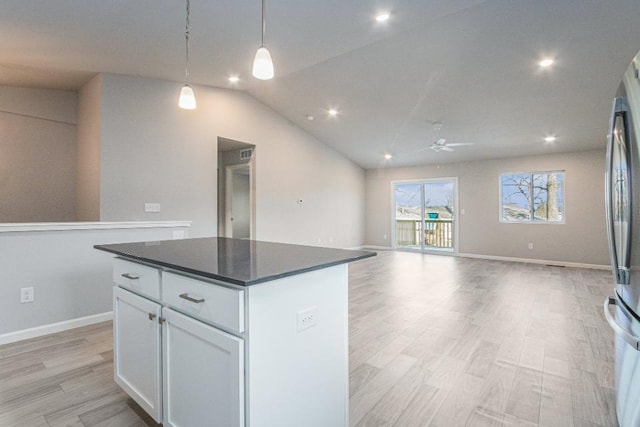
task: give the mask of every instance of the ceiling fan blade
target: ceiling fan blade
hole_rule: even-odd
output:
[[[431,148],[433,147],[429,146],[428,147],[424,147],[417,150],[415,151],[418,152],[419,152],[430,149]]]
[[[468,142],[464,143],[451,143],[445,144],[450,147],[461,146],[467,146],[476,144],[471,142]]]
[[[454,150],[454,149],[449,147],[448,145],[443,145],[445,146],[440,147],[440,150],[451,152],[455,151]]]
[[[437,140],[436,140],[433,145],[442,146],[446,145],[446,140],[445,138],[441,138]]]

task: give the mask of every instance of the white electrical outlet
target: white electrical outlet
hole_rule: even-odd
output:
[[[329,237],[329,243],[333,243],[333,239],[334,241],[333,237]]]
[[[387,240],[387,234],[384,234],[383,237],[384,240]]]
[[[317,324],[317,307],[314,306],[298,312],[297,315],[297,331],[299,332],[309,328]]]
[[[34,301],[34,289],[35,288],[31,287],[20,288],[20,302],[23,303],[29,303]]]
[[[156,213],[161,211],[161,208],[160,203],[145,203],[144,206],[144,211],[147,212],[152,212]]]
[[[464,215],[465,215],[465,209],[461,209],[461,214]]]
[[[185,230],[174,230],[172,233],[172,237],[174,240],[179,239],[184,239],[185,237]]]
[[[532,250],[534,248],[534,244],[532,243],[528,243],[528,249]]]

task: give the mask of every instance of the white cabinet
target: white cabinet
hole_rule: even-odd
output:
[[[205,278],[187,277],[178,273],[118,259],[114,268],[114,278],[117,285],[114,291],[115,381],[157,421],[168,427],[347,427],[348,423],[348,273],[344,264],[277,279],[245,287],[236,287]],[[310,310],[314,312],[315,323],[310,327],[301,327],[298,319]]]
[[[190,316],[237,333],[244,333],[244,291],[230,288],[189,278],[175,274],[163,272],[162,277],[162,298],[163,302],[181,312]]]
[[[113,279],[116,284],[122,287],[130,290],[141,295],[150,297],[156,300],[160,300],[160,271],[155,268],[131,262],[118,258],[114,260]]]
[[[244,340],[119,287],[114,287],[114,380],[158,423],[162,422],[165,427],[194,427],[198,426],[217,427],[244,427]]]
[[[164,427],[193,427],[200,426],[217,427],[244,426],[244,344],[243,340],[165,307],[163,311],[164,401]]]
[[[114,286],[114,372],[115,380],[156,422],[160,422],[162,413],[161,382],[161,330],[159,320],[161,312],[161,305]]]

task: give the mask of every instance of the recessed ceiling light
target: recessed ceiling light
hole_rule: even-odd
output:
[[[328,112],[329,116],[334,117],[336,117],[338,115],[338,111],[336,109],[332,108],[328,110]]]
[[[553,65],[555,61],[554,60],[553,58],[544,58],[538,63],[540,67],[544,68],[548,68]]]
[[[391,15],[387,12],[382,12],[378,14],[375,18],[377,22],[385,22],[389,20],[390,16]]]
[[[239,76],[235,75],[233,75],[229,77],[228,80],[230,83],[238,83],[240,80]]]
[[[544,141],[547,143],[551,143],[556,142],[557,138],[554,136],[548,136],[544,138]]]
[[[308,121],[312,121],[316,118],[312,115],[307,115],[306,117]]]
[[[393,156],[391,155],[393,154],[387,153],[384,154],[384,159],[387,160],[391,160]]]

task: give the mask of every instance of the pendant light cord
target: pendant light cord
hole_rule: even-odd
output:
[[[188,72],[189,64],[189,50],[190,28],[190,0],[186,0],[186,13],[185,36],[185,43],[186,47],[185,64],[185,84],[188,84],[189,76],[189,70]]]
[[[262,0],[262,37],[261,42],[262,40],[261,47],[264,47],[265,45],[264,41],[265,37],[266,28],[265,11],[265,0]]]

